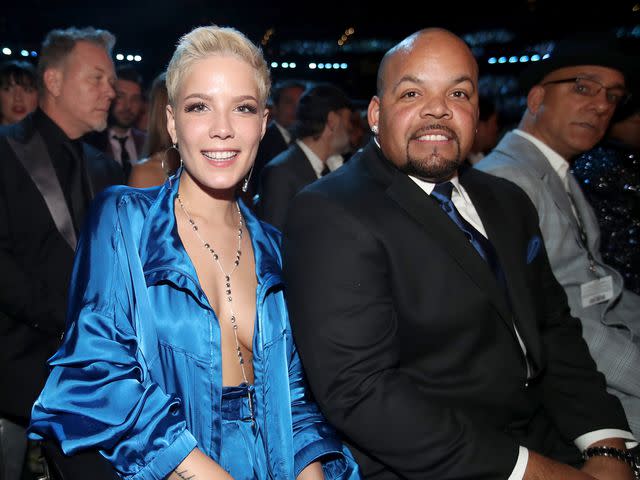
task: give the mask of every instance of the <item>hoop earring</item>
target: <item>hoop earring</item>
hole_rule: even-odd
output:
[[[243,193],[246,193],[248,189],[249,182],[254,168],[255,163],[253,164],[252,165],[249,174],[246,176],[243,182],[242,188],[241,188]]]
[[[175,143],[165,150],[164,155],[161,162],[161,168],[168,179],[170,188],[172,187],[172,178],[175,173],[183,166],[183,162],[178,148],[178,145]],[[167,168],[166,161],[169,155],[172,150],[175,150],[178,156],[179,164],[178,168],[173,173]]]

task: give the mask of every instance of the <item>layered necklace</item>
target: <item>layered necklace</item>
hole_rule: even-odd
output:
[[[239,221],[237,237],[238,237],[238,244],[236,252],[236,257],[231,271],[227,273],[222,266],[219,255],[215,251],[210,243],[206,242],[201,236],[197,225],[181,200],[179,192],[176,197],[180,206],[193,230],[205,248],[211,255],[224,277],[225,281],[225,292],[230,311],[230,321],[235,341],[236,351],[240,366],[244,383],[250,385],[245,370],[245,363],[237,333],[238,327],[235,313],[233,307],[232,286],[231,282],[233,274],[239,266],[242,253],[241,247],[243,232],[243,218],[237,201],[235,204],[237,210]],[[251,394],[249,394],[249,408],[251,415],[253,421],[253,408]]]

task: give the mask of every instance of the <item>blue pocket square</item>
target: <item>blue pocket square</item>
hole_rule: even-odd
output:
[[[529,264],[534,260],[538,253],[542,245],[542,241],[540,236],[536,235],[531,238],[528,244],[527,249],[527,264]]]

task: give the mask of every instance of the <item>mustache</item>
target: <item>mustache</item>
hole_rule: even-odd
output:
[[[417,138],[423,135],[428,134],[431,130],[435,130],[444,131],[448,133],[454,141],[458,142],[458,137],[456,132],[449,127],[445,125],[439,124],[432,124],[420,128],[419,130],[415,132],[412,138]]]

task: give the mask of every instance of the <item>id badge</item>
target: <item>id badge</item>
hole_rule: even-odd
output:
[[[609,275],[586,283],[581,285],[581,293],[582,307],[584,308],[607,301],[613,297],[613,283],[612,276]]]

